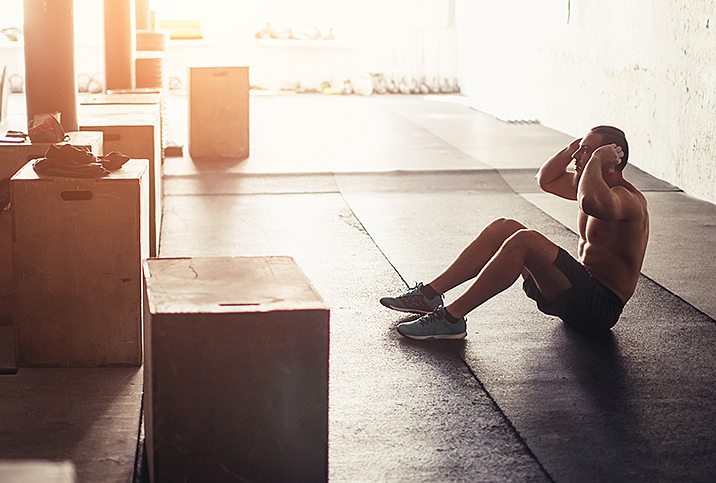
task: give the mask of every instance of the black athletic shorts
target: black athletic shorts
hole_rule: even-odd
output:
[[[528,276],[524,281],[523,288],[528,297],[536,301],[539,310],[547,314],[556,316],[575,329],[583,331],[607,330],[615,325],[622,312],[624,305],[620,298],[607,288],[592,278],[588,271],[564,249],[560,248],[554,263],[570,281],[573,287],[564,293],[553,304],[549,304],[540,291],[532,276]]]

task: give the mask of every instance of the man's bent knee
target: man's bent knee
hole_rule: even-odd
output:
[[[517,246],[531,246],[535,243],[538,243],[544,239],[544,236],[536,230],[527,228],[523,228],[516,231],[506,242],[507,243]]]
[[[508,218],[497,218],[490,223],[488,227],[492,229],[498,229],[505,232],[509,233],[513,233],[519,230],[523,230],[527,228],[527,227],[518,221],[514,219]]]
[[[504,251],[509,251],[522,253],[525,259],[536,257],[540,259],[546,256],[550,258],[550,262],[554,260],[559,247],[538,231],[533,229],[525,228],[517,231],[510,237],[505,242],[502,247]]]

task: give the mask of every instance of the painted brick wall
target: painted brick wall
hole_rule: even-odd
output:
[[[460,78],[464,93],[474,99],[475,107],[505,119],[535,119],[547,126],[577,137],[594,124],[611,123],[626,130],[631,145],[634,164],[700,198],[716,202],[716,2],[711,0],[545,0],[538,2],[531,0],[457,0],[456,19],[458,34]]]

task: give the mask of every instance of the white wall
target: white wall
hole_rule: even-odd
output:
[[[474,99],[477,108],[506,119],[535,119],[548,126],[578,137],[595,124],[610,123],[622,127],[628,134],[634,164],[698,197],[716,202],[716,3],[711,0],[543,0],[457,0],[456,16],[459,51],[459,73],[464,93]]]

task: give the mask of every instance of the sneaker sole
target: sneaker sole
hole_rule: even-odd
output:
[[[421,336],[404,334],[398,330],[399,333],[404,336],[416,340],[457,340],[465,338],[467,335],[467,331],[460,334],[449,334],[443,335],[425,336]]]
[[[411,309],[402,307],[398,307],[390,305],[380,300],[380,303],[384,306],[390,309],[404,313],[421,314],[423,315],[431,313],[433,311],[426,311],[418,309]]]

